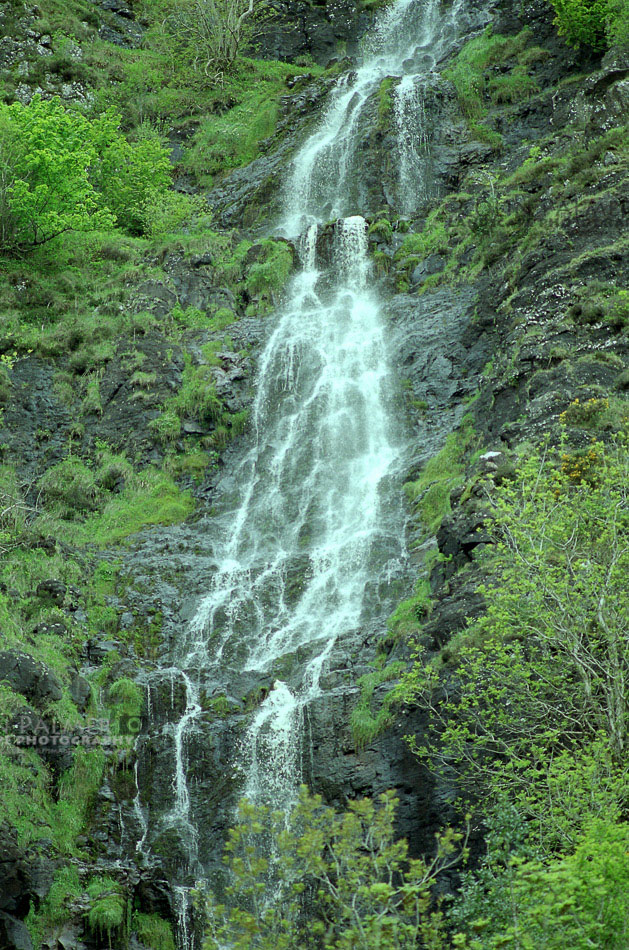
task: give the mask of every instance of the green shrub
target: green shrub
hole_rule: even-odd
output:
[[[94,473],[86,464],[76,458],[69,458],[48,469],[40,480],[40,488],[46,500],[55,505],[61,505],[65,514],[71,516],[73,511],[93,511],[97,506],[98,490]]]
[[[614,7],[609,0],[549,0],[556,13],[555,22],[558,26],[559,34],[565,38],[567,44],[574,47],[585,45],[597,49],[603,49],[607,46],[606,33],[609,19],[614,15]]]
[[[159,192],[148,195],[142,210],[142,232],[151,237],[174,233],[181,231],[185,224],[189,224],[200,214],[205,210],[209,215],[206,202],[199,196],[192,197],[183,193],[172,191]]]
[[[147,200],[163,193],[170,182],[170,168],[167,153],[154,134],[148,134],[132,145],[119,131],[119,116],[109,111],[92,120],[75,111],[66,110],[59,99],[45,100],[36,95],[28,105],[0,103],[0,253],[24,252],[46,243],[68,231],[91,231],[111,228],[115,223],[139,234],[143,229],[142,217]]]
[[[574,853],[560,859],[541,861],[537,859],[517,860],[503,870],[498,863],[497,879],[507,878],[509,888],[503,888],[503,905],[498,915],[491,916],[481,902],[481,916],[468,924],[471,933],[481,938],[483,947],[494,948],[513,946],[538,950],[589,950],[594,947],[609,950],[624,950],[629,941],[629,825],[622,823],[616,824],[604,818],[594,820],[580,839]]]

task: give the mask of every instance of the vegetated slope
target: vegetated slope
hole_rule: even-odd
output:
[[[106,827],[119,796],[135,795],[132,748],[145,696],[133,680],[141,663],[151,663],[161,648],[162,607],[158,602],[136,607],[127,600],[121,569],[126,539],[140,529],[190,518],[226,447],[246,426],[253,347],[266,333],[265,323],[295,263],[290,245],[215,227],[198,183],[250,160],[290,108],[291,88],[309,88],[311,106],[331,80],[312,86],[323,70],[310,61],[308,71],[279,61],[242,59],[221,82],[193,70],[184,47],[176,60],[152,33],[156,21],[151,7],[125,4],[49,3],[33,7],[19,3],[3,4],[0,61],[2,80],[2,252],[0,256],[2,362],[0,368],[2,465],[1,674],[3,746],[1,750],[3,855],[0,945],[14,946],[85,935],[95,945],[122,927],[148,946],[173,947],[168,896],[159,874],[149,897],[129,904],[134,882],[110,876]],[[105,179],[94,183],[95,162],[105,175],[110,153],[99,136],[98,116],[113,109],[111,142],[122,150],[114,161],[109,198]],[[146,142],[178,190],[165,190],[154,162],[136,177]],[[32,197],[46,188],[49,216],[29,217]],[[14,181],[25,180],[21,203],[5,203]],[[210,148],[202,145],[209,123],[214,131]]]
[[[591,857],[597,869],[622,848],[624,785],[604,716],[604,683],[596,681],[586,714],[597,726],[569,732],[563,688],[579,680],[579,664],[544,665],[546,654],[563,657],[571,643],[549,638],[545,600],[523,624],[524,607],[550,571],[579,574],[594,563],[592,586],[548,590],[575,611],[595,664],[609,663],[594,597],[604,574],[620,616],[602,619],[615,630],[626,631],[626,606],[616,563],[596,559],[627,531],[617,487],[626,474],[627,302],[627,64],[621,43],[605,55],[585,47],[574,53],[557,36],[549,6],[497,4],[490,33],[473,38],[442,70],[429,105],[439,199],[400,219],[374,191],[370,233],[376,266],[392,294],[391,315],[408,378],[408,413],[431,438],[419,446],[407,493],[416,512],[414,535],[423,566],[416,595],[397,610],[352,717],[353,754],[388,744],[386,728],[407,704],[402,726],[431,751],[436,787],[429,814],[458,820],[451,797],[471,784],[488,801],[489,858],[467,885],[453,923],[488,948],[504,937],[515,910],[526,934],[541,947],[577,939],[546,895],[586,907],[581,862]],[[229,78],[207,83],[150,36],[155,21],[134,19],[135,5],[47,2],[30,11],[17,2],[2,6],[2,92],[8,102],[56,94],[89,116],[112,105],[122,116],[122,129],[132,144],[165,132],[173,149],[176,190],[143,202],[131,228],[64,236],[30,256],[0,258],[2,345],[2,667],[3,885],[0,906],[6,946],[28,945],[24,917],[35,943],[65,931],[66,947],[132,933],[144,947],[173,947],[168,890],[157,867],[138,874],[130,860],[116,877],[107,862],[113,814],[136,795],[131,745],[144,698],[133,677],[160,651],[164,605],[126,589],[121,546],[132,532],[189,518],[212,483],[212,468],[246,423],[253,354],[295,259],[289,245],[217,227],[198,188],[216,185],[211,202],[230,229],[263,224],[274,199],[273,178],[290,153],[296,128],[307,119],[332,80],[310,61],[295,65],[242,58]],[[518,712],[531,729],[521,745],[508,708],[525,683],[556,676],[555,688]],[[384,89],[369,158],[386,174],[393,115]],[[496,537],[539,539],[549,524],[554,531],[533,565],[522,542],[493,554]],[[30,745],[55,724],[81,749],[50,741]],[[466,687],[482,699],[476,722],[461,712]],[[555,731],[546,737],[531,710],[545,709]],[[443,334],[445,363],[430,362],[430,347]],[[499,746],[477,742],[479,718],[485,738],[493,722]],[[94,719],[107,719],[111,745],[94,733]],[[553,802],[546,824],[539,819],[542,791]],[[428,653],[408,664],[409,637]],[[225,172],[254,159],[253,168],[219,182]],[[456,676],[461,656],[479,680]],[[538,445],[547,432],[553,446],[541,460]],[[573,561],[565,560],[565,544],[578,537]],[[495,611],[470,628],[466,618],[483,616],[488,602]],[[389,692],[403,661],[410,672]],[[457,421],[440,454],[427,459]],[[444,709],[461,730],[442,725]],[[464,764],[477,747],[479,767]],[[519,872],[510,858],[531,862]]]

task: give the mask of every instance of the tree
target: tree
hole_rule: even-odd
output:
[[[441,928],[441,914],[434,909],[430,890],[439,872],[458,863],[467,851],[461,835],[449,831],[439,838],[433,860],[409,860],[406,841],[395,840],[394,827],[396,800],[393,793],[385,793],[375,802],[368,799],[352,802],[346,812],[339,813],[302,788],[298,803],[290,817],[244,800],[239,807],[239,824],[231,830],[225,858],[232,880],[226,890],[228,905],[219,904],[211,894],[206,900],[209,923],[203,950],[217,950],[226,945],[236,950],[396,950],[414,950],[419,945],[434,950],[445,946]]]
[[[615,814],[627,784],[626,753],[629,718],[629,609],[625,584],[629,569],[629,455],[625,441],[610,446],[594,443],[584,452],[553,457],[551,452],[531,453],[514,481],[493,489],[490,498],[497,543],[493,562],[487,562],[496,580],[484,589],[488,612],[468,627],[448,651],[456,669],[425,663],[421,655],[398,689],[399,699],[429,706],[433,715],[433,737],[421,753],[443,768],[457,770],[461,786],[474,790],[482,779],[485,793],[508,793],[525,815],[537,822],[541,845],[550,849],[573,841],[589,814]]]
[[[255,20],[264,7],[263,0],[149,0],[148,8],[150,17],[157,25],[158,30],[171,39],[165,44],[172,49],[173,41],[179,48],[179,54],[188,57],[194,68],[198,70],[207,78],[212,78],[231,68],[238,56],[252,40],[255,28]]]
[[[24,253],[44,244],[69,231],[92,231],[112,228],[117,222],[131,231],[140,232],[143,208],[149,199],[164,192],[169,183],[169,166],[167,153],[154,136],[148,136],[136,144],[129,143],[119,129],[119,117],[110,111],[91,121],[78,112],[67,110],[59,99],[43,100],[37,96],[28,105],[0,103],[0,253]]]
[[[478,905],[479,915],[462,923],[470,934],[469,950],[496,950],[507,947],[519,950],[625,950],[629,940],[629,825],[599,819],[591,823],[579,838],[573,853],[565,857],[548,861],[516,859],[507,864],[502,875],[509,887],[500,887],[502,906],[482,902]],[[485,902],[491,898],[491,890],[484,895]]]
[[[615,0],[549,0],[556,13],[555,22],[558,26],[559,34],[565,38],[567,44],[576,48],[582,45],[590,46],[595,49],[603,49],[607,46],[606,31],[610,24],[610,20],[616,17]]]
[[[36,96],[28,106],[17,103],[10,106],[0,103],[0,252],[26,251],[41,245],[70,230],[83,231],[112,227],[114,219],[110,211],[102,206],[90,180],[90,169],[98,159],[89,121],[80,114],[67,112],[58,99],[46,101]]]

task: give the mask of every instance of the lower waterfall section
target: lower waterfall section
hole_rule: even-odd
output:
[[[392,420],[392,388],[381,308],[371,289],[366,220],[354,215],[335,224],[331,266],[317,269],[318,227],[310,225],[300,242],[303,267],[293,283],[287,305],[261,357],[258,389],[252,416],[254,443],[239,463],[229,491],[217,502],[212,543],[214,565],[208,591],[176,649],[172,668],[161,670],[179,716],[163,728],[172,756],[171,805],[160,825],[176,834],[185,859],[176,888],[181,950],[194,948],[194,929],[190,922],[190,891],[195,879],[204,876],[198,805],[193,787],[190,750],[203,732],[205,694],[219,687],[226,693],[243,677],[268,683],[254,701],[256,706],[240,738],[233,743],[231,766],[239,796],[289,812],[305,777],[303,725],[307,707],[322,695],[330,656],[340,639],[347,643],[387,615],[394,606],[396,590],[387,597],[387,582],[374,585],[373,575],[396,577],[405,559],[403,508],[398,497],[391,499],[389,483],[404,444]]]

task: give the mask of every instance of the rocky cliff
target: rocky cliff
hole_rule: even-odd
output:
[[[212,231],[159,235],[144,243],[120,237],[69,246],[61,268],[48,259],[2,262],[0,537],[3,640],[0,655],[1,750],[0,947],[93,948],[113,945],[174,947],[170,926],[179,913],[174,883],[185,863],[184,842],[167,828],[143,848],[146,815],[167,811],[173,773],[162,727],[185,714],[185,684],[162,672],[205,587],[211,562],[204,543],[220,483],[224,492],[246,447],[258,359],[298,257],[291,242],[267,238],[278,204],[278,183],[296,146],[313,126],[339,74],[351,71],[358,40],[374,16],[364,4],[286,2],[260,33],[256,55],[281,62],[273,90],[278,113],[246,164],[211,170],[201,142],[202,112],[179,113],[169,128],[176,189],[201,201]],[[306,781],[333,803],[394,788],[400,796],[399,828],[417,854],[429,848],[435,831],[450,819],[451,791],[413,756],[404,736],[423,734],[427,713],[387,706],[390,664],[408,661],[410,637],[436,653],[484,607],[477,549],[488,543],[481,476],[508,479],[523,448],[549,433],[557,438],[560,414],[571,412],[571,440],[576,449],[627,425],[627,270],[629,61],[615,47],[604,56],[570,49],[558,36],[546,2],[467,4],[471,31],[436,68],[424,95],[426,192],[412,209],[400,214],[392,154],[397,147],[390,83],[382,82],[358,142],[365,169],[360,213],[367,218],[374,277],[385,306],[399,389],[398,413],[413,437],[406,461],[410,563],[399,573],[398,599],[410,608],[338,645],[329,658],[327,693],[308,707],[302,754]],[[45,9],[11,2],[0,13],[0,80],[7,100],[26,102],[38,91],[76,105],[99,100],[98,76],[110,48],[134,55],[147,26],[132,3],[77,3],[70,46]],[[239,787],[229,757],[254,712],[282,670],[263,677],[246,674],[202,696],[203,724],[188,754],[193,802],[201,819],[203,864],[217,868]],[[239,107],[222,92],[209,104],[219,117]],[[318,259],[325,261],[333,223],[319,236]],[[113,901],[110,928],[103,907]],[[587,419],[572,407],[590,405]]]

